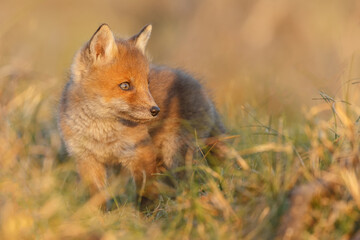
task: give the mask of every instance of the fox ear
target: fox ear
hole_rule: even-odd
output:
[[[145,48],[150,37],[152,29],[152,26],[153,25],[149,24],[144,27],[143,28],[140,32],[129,39],[129,41],[134,43],[137,48],[143,53],[145,53]]]
[[[92,37],[89,42],[89,52],[95,63],[101,64],[105,64],[109,62],[114,58],[117,48],[117,47],[114,36],[110,28],[107,24],[102,24],[97,30]]]

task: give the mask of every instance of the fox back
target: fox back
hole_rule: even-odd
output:
[[[151,182],[153,174],[160,171],[159,166],[169,169],[184,165],[186,156],[191,156],[195,150],[195,136],[200,139],[207,139],[224,133],[224,129],[213,103],[201,84],[189,75],[180,70],[150,65],[144,53],[146,45],[151,33],[151,25],[145,26],[139,33],[127,40],[115,38],[108,25],[103,23],[88,42],[76,53],[71,69],[71,76],[63,92],[59,113],[59,127],[68,152],[75,158],[80,176],[89,187],[92,192],[96,192],[106,186],[106,165],[121,164],[130,170],[135,180],[138,190],[146,181],[146,190],[140,194],[147,196],[156,195]]]

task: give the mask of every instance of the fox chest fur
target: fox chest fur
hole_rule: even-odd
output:
[[[99,118],[93,116],[92,109],[97,107],[80,101],[74,109],[66,105],[70,103],[62,103],[63,110],[68,117],[64,119],[60,122],[64,139],[66,139],[65,143],[69,152],[73,155],[82,155],[86,158],[86,155],[92,155],[96,157],[97,161],[107,164],[126,164],[136,157],[137,147],[141,142],[146,142],[147,144],[151,144],[150,138],[148,131],[147,126],[143,125],[134,126],[117,118]],[[67,98],[62,101],[71,101],[71,97]]]

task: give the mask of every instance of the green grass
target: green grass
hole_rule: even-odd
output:
[[[298,237],[306,239],[348,239],[359,231],[360,197],[359,171],[358,107],[353,104],[349,106],[328,99],[319,105],[304,111],[303,118],[293,121],[285,115],[276,119],[257,112],[249,106],[235,107],[230,104],[222,108],[225,121],[231,130],[230,135],[239,135],[228,141],[228,145],[236,149],[250,166],[250,170],[243,170],[234,159],[227,159],[223,165],[211,169],[203,159],[199,158],[186,179],[178,184],[174,199],[163,193],[155,210],[139,212],[134,196],[134,185],[126,172],[112,178],[111,194],[115,197],[113,210],[107,213],[90,206],[90,198],[79,180],[73,160],[68,158],[62,147],[56,126],[56,102],[51,96],[52,84],[40,90],[29,78],[26,83],[19,79],[17,84],[9,85],[10,75],[0,79],[1,99],[0,124],[0,239],[7,239],[163,239],[270,239],[290,236],[292,231]],[[301,194],[309,197],[299,204],[293,199],[302,187]],[[317,181],[324,182],[316,191],[311,192]],[[291,210],[302,209],[300,215],[290,215]],[[327,175],[335,176],[328,182]]]

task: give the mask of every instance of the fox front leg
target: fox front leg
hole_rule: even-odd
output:
[[[140,148],[136,159],[132,163],[130,166],[130,170],[134,179],[136,185],[136,189],[138,200],[141,208],[155,202],[158,198],[159,191],[155,181],[155,173],[157,172],[156,155],[152,147],[150,146]]]
[[[106,186],[106,169],[104,165],[96,160],[93,156],[88,156],[78,159],[77,160],[77,169],[82,181],[88,188],[92,197],[96,197],[96,201],[95,205],[100,205],[104,203],[107,199],[107,195],[104,191]]]

